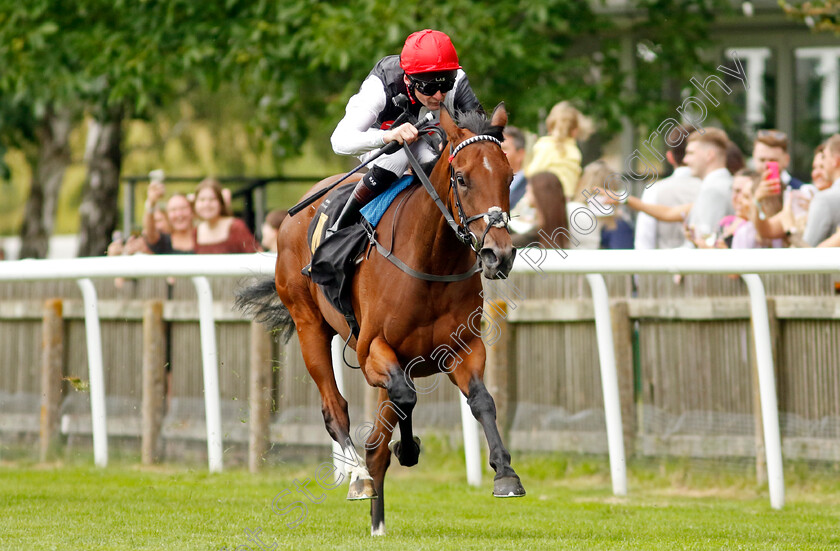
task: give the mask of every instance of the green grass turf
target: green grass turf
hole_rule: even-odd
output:
[[[612,497],[606,458],[514,455],[514,463],[529,494],[520,500],[491,498],[492,476],[486,472],[480,489],[466,486],[462,460],[455,452],[424,450],[419,466],[409,470],[392,464],[386,484],[386,522],[388,535],[381,539],[369,536],[369,503],[345,501],[346,485],[324,492],[314,484],[318,464],[269,466],[258,476],[236,468],[211,476],[199,465],[141,467],[123,459],[102,470],[78,458],[60,464],[40,465],[17,461],[0,464],[0,550],[177,550],[262,549],[247,540],[245,530],[259,530],[266,549],[319,549],[529,550],[545,549],[840,549],[840,475],[835,468],[815,472],[806,465],[786,467],[787,503],[782,511],[770,509],[766,488],[757,486],[748,468],[722,468],[683,463],[649,462],[631,464],[629,497]],[[292,530],[283,525],[297,516],[280,517],[270,510],[271,499],[279,492],[308,477],[313,495],[326,494],[322,504],[309,504],[306,519]],[[283,506],[294,499],[286,495]]]

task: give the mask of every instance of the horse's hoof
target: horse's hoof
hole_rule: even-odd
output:
[[[410,467],[417,465],[421,449],[421,439],[417,436],[413,436],[413,440],[415,444],[416,449],[415,453],[408,455],[403,455],[402,450],[401,441],[393,440],[389,443],[388,448],[397,458],[401,466]]]
[[[368,478],[364,479],[359,478],[350,482],[347,496],[347,500],[361,500],[374,499],[378,497],[374,488],[372,479]]]
[[[518,476],[514,475],[497,479],[494,483],[494,489],[493,493],[494,497],[502,498],[515,497],[521,497],[527,495]]]

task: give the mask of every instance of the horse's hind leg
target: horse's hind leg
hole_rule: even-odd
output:
[[[332,334],[322,325],[298,323],[298,334],[302,353],[307,370],[317,386],[322,399],[322,412],[328,433],[342,448],[343,459],[350,477],[350,481],[347,499],[372,499],[376,497],[373,487],[372,479],[363,461],[357,454],[349,433],[350,427],[347,403],[337,387],[333,370],[330,349]]]
[[[450,377],[466,397],[472,413],[482,426],[488,443],[489,451],[489,463],[496,473],[494,480],[494,487],[493,496],[498,497],[520,497],[525,495],[525,491],[518,476],[511,466],[511,457],[502,440],[496,422],[496,410],[494,401],[484,384],[482,378],[484,358],[473,370],[468,367],[471,361],[475,362],[475,354],[471,354],[464,363],[450,373]]]

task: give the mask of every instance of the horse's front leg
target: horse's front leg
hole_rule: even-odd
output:
[[[391,452],[388,447],[388,443],[396,426],[399,415],[389,398],[387,391],[383,388],[379,388],[378,406],[370,433],[365,442],[366,456],[366,462],[374,483],[374,489],[377,495],[377,499],[371,501],[371,535],[377,536],[385,534],[384,479],[390,463]]]
[[[377,338],[372,341],[370,348],[370,354],[366,359],[366,365],[368,380],[377,384],[373,379],[378,376],[379,380],[378,385],[385,388],[390,404],[396,413],[400,432],[400,441],[391,443],[389,447],[402,466],[410,467],[417,464],[420,452],[420,440],[413,435],[412,415],[417,399],[417,393],[415,388],[400,365],[395,352],[382,338]]]
[[[474,340],[462,352],[467,357],[448,375],[466,397],[472,413],[482,426],[486,437],[489,449],[489,463],[495,472],[493,496],[498,497],[521,497],[526,493],[517,474],[511,466],[511,457],[503,442],[497,426],[495,402],[483,383],[483,377],[486,354],[483,343],[479,340]]]
[[[371,502],[371,535],[385,535],[384,478],[390,462],[392,450],[402,465],[411,466],[417,463],[420,451],[419,442],[413,435],[411,417],[416,401],[416,392],[407,379],[392,348],[381,338],[377,337],[371,342],[370,347],[362,349],[360,360],[364,368],[366,377],[369,383],[379,387],[379,404],[374,417],[374,423],[365,445],[367,451],[366,462],[373,479],[374,489],[378,498]],[[402,440],[392,447],[388,442],[395,428],[399,424]]]

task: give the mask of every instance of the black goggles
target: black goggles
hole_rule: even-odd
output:
[[[442,77],[429,80],[422,80],[409,77],[415,90],[420,93],[427,96],[433,96],[439,91],[443,93],[446,93],[452,90],[455,84],[455,78],[447,77]]]

